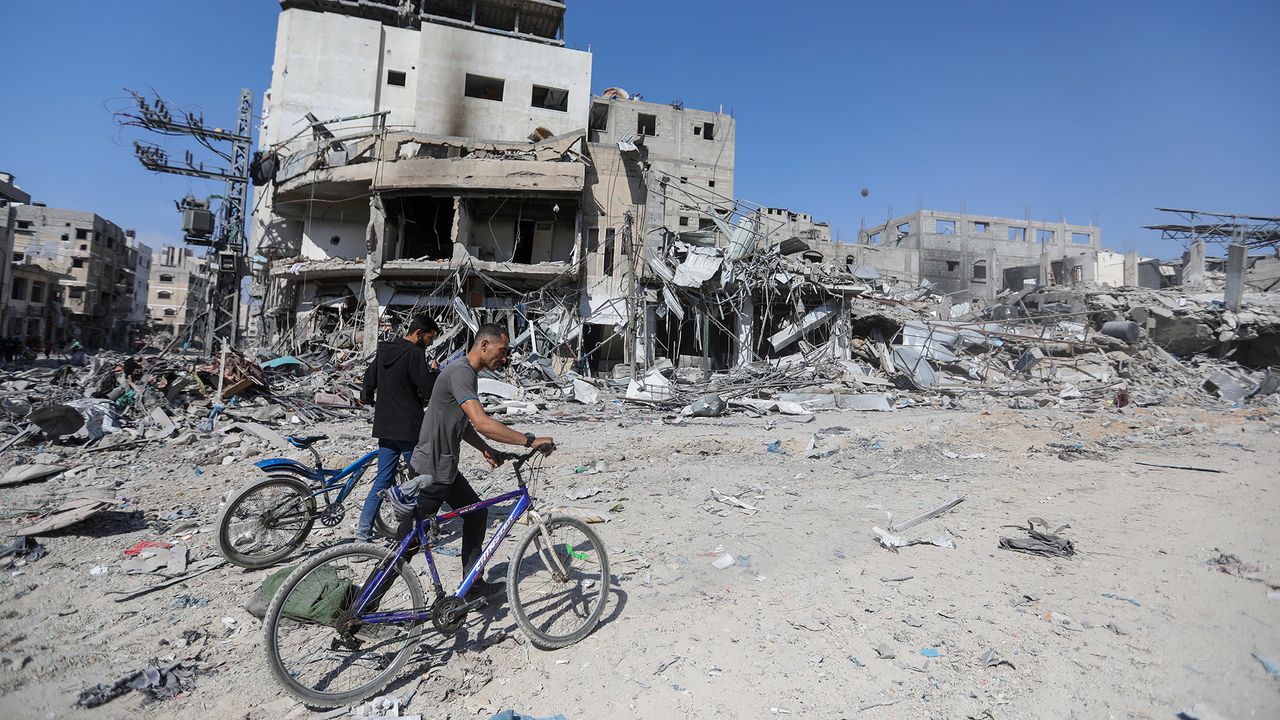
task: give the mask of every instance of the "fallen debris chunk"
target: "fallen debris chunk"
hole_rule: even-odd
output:
[[[1047,556],[1067,557],[1075,554],[1074,544],[1070,539],[1057,535],[1063,530],[1071,526],[1065,524],[1050,532],[1048,524],[1044,519],[1033,517],[1028,520],[1027,533],[1032,537],[1028,538],[999,538],[999,548],[1036,555]],[[1036,530],[1038,525],[1044,530]],[[1020,526],[1004,526],[1008,527],[1022,527]]]
[[[0,486],[10,485],[35,480],[47,478],[67,470],[66,466],[51,464],[24,464],[10,467],[0,478]]]
[[[688,406],[681,410],[681,414],[688,417],[717,417],[723,415],[727,410],[727,404],[719,395],[713,394],[708,394],[698,399]]]
[[[106,509],[122,505],[124,501],[117,499],[103,491],[87,490],[71,497],[39,521],[13,532],[17,536],[34,536],[44,534],[76,524]]]
[[[937,516],[953,508],[965,500],[966,496],[960,495],[932,509],[924,511],[903,521],[896,523],[892,523],[892,517],[890,514],[890,520],[889,531],[896,533],[901,532],[917,525],[924,521]]]

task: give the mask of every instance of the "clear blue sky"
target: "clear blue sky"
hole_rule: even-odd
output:
[[[1280,42],[1280,1],[1223,2],[857,2],[821,0],[800,3],[658,0],[641,3],[570,0],[567,27],[569,45],[594,51],[594,91],[616,84],[654,101],[683,100],[686,106],[731,111],[737,119],[737,195],[753,201],[810,212],[850,240],[864,215],[870,224],[919,207],[985,214],[1035,217],[1086,224],[1097,218],[1107,247],[1168,257],[1180,252],[1141,227],[1161,220],[1152,207],[1167,206],[1280,215]],[[231,124],[239,87],[251,87],[258,103],[269,80],[278,3],[268,0],[138,0],[110,3],[77,0],[67,3],[10,2],[4,6],[4,53],[11,71],[0,79],[0,169],[15,173],[25,190],[50,205],[97,211],[155,246],[178,236],[173,201],[189,191],[201,196],[221,190],[218,185],[142,171],[104,106],[125,87],[154,88],[177,105],[200,107],[211,124]]]

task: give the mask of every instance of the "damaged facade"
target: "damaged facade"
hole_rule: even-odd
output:
[[[1051,222],[924,210],[885,221],[885,225],[863,230],[853,254],[855,261],[914,284],[926,279],[940,292],[953,295],[959,300],[978,299],[991,300],[1004,288],[1020,289],[1027,280],[1043,285],[1056,284],[1065,285],[1094,282],[1099,279],[1100,228]]]
[[[142,326],[133,320],[139,283],[136,278],[141,250],[132,230],[125,230],[92,212],[52,208],[39,204],[22,204],[11,208],[14,220],[11,262],[32,272],[42,272],[46,277],[29,281],[41,285],[40,299],[33,298],[31,285],[24,289],[25,310],[29,312],[32,304],[47,304],[55,282],[58,287],[55,298],[66,320],[62,322],[58,309],[50,309],[46,320],[30,319],[26,328],[16,331],[30,343],[61,345],[74,339],[89,347],[125,347],[141,333]],[[17,286],[11,285],[8,297],[16,300]]]
[[[564,9],[563,3],[425,3],[409,23],[382,3],[286,2],[282,4],[271,90],[267,93],[261,139],[279,164],[269,184],[261,187],[251,233],[259,255],[257,324],[266,344],[298,345],[315,340],[331,347],[371,347],[390,313],[427,308],[443,314],[457,303],[470,321],[498,320],[518,331],[516,305],[530,305],[529,295],[543,293],[550,307],[559,302],[545,293],[575,284],[582,234],[579,224],[586,166],[582,144],[590,94],[590,55],[563,47],[559,37]]]

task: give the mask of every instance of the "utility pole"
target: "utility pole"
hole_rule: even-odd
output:
[[[199,208],[183,206],[185,241],[189,244],[211,247],[208,259],[212,282],[208,301],[204,348],[206,356],[213,352],[216,340],[222,340],[234,348],[238,339],[241,285],[247,266],[247,243],[244,229],[247,218],[253,103],[251,90],[241,89],[235,131],[206,127],[202,115],[177,110],[177,118],[162,99],[157,98],[152,102],[138,92],[130,91],[137,109],[113,113],[122,126],[138,127],[160,135],[192,138],[230,165],[225,168],[207,168],[203,162],[197,162],[188,150],[182,164],[171,163],[166,149],[152,143],[134,141],[135,155],[146,170],[223,181],[226,187],[223,197],[218,228],[210,228],[201,219]]]

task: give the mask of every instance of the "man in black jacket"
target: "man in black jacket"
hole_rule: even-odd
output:
[[[424,351],[440,332],[438,325],[428,315],[420,315],[411,322],[403,338],[379,343],[376,355],[363,376],[362,402],[374,405],[373,436],[379,440],[377,473],[370,492],[366,498],[356,530],[356,541],[369,541],[372,536],[372,524],[378,514],[382,501],[379,493],[395,482],[395,470],[399,461],[408,462],[419,436],[425,408],[429,402],[438,372],[428,366]]]

